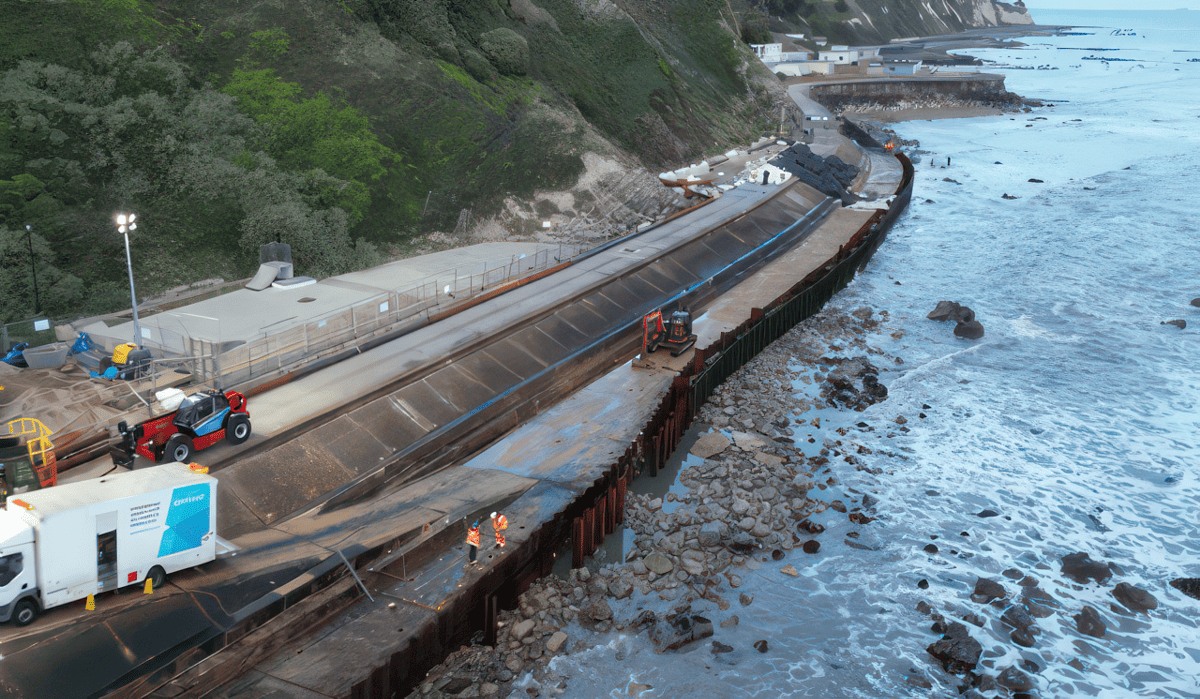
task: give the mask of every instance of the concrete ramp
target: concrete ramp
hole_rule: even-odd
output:
[[[278,279],[290,279],[293,275],[293,268],[290,262],[270,261],[261,264],[257,274],[244,287],[255,291],[261,291],[269,288]]]

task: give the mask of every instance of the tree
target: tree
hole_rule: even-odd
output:
[[[51,316],[62,316],[74,311],[83,294],[83,283],[78,277],[64,272],[55,266],[55,257],[47,241],[36,233],[0,225],[0,322],[10,322],[29,318],[35,314],[34,269],[30,256],[30,245],[33,251],[33,262],[36,266],[37,290],[36,296],[40,300],[43,314]]]
[[[308,99],[300,99],[300,85],[280,80],[271,69],[237,70],[223,92],[237,98],[239,108],[270,129],[266,148],[282,168],[301,173],[318,169],[345,182],[335,191],[326,191],[327,199],[346,210],[352,226],[361,220],[370,204],[369,183],[379,180],[387,171],[385,164],[397,160],[396,154],[380,143],[370,128],[369,120],[349,105],[335,105],[324,92]]]

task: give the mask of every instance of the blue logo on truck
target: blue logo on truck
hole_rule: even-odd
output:
[[[158,554],[159,558],[200,546],[203,538],[209,531],[210,513],[210,484],[199,484],[174,489],[166,519],[166,530],[163,534]]]

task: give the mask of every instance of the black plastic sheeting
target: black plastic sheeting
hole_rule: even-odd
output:
[[[827,195],[841,200],[843,204],[848,205],[857,201],[857,197],[848,189],[860,170],[856,167],[843,162],[835,155],[824,157],[816,155],[807,145],[796,143],[772,159],[769,163],[792,174],[802,182]]]

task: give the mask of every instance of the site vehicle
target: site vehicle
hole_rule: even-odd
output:
[[[216,521],[217,482],[202,466],[173,463],[59,486],[7,498],[7,509],[0,513],[0,622],[12,621],[21,626],[31,623],[41,611],[120,587],[150,581],[151,589],[162,586],[167,574],[214,560],[217,552]]]
[[[692,332],[692,314],[681,304],[668,316],[664,316],[664,311],[656,311],[644,317],[643,324],[643,356],[654,351],[661,345],[669,348],[672,356],[678,356],[695,344],[697,337]]]
[[[53,434],[45,425],[35,418],[16,418],[0,427],[0,497],[6,497],[11,494],[19,494],[57,485],[57,467],[53,445],[49,437]]]
[[[131,427],[123,421],[117,425],[122,441],[109,452],[114,464],[131,467],[134,453],[162,464],[167,461],[187,462],[194,452],[207,448],[223,439],[233,444],[240,444],[246,441],[252,432],[246,397],[238,391],[198,391],[185,398],[175,411],[143,422]]]

